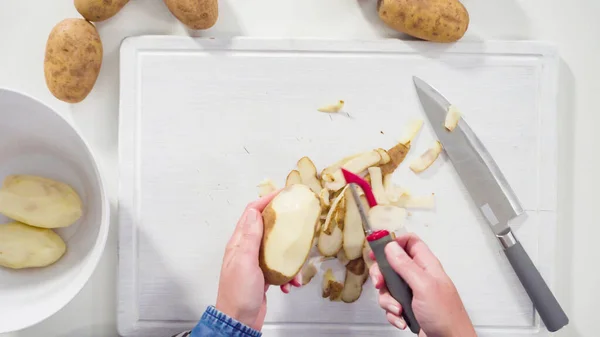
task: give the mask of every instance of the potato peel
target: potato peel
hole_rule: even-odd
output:
[[[421,129],[423,125],[423,120],[417,119],[413,120],[411,120],[407,126],[402,137],[398,142],[405,145],[409,145],[414,139]]]
[[[440,142],[436,141],[433,146],[424,153],[419,157],[414,160],[410,165],[411,170],[416,173],[420,173],[424,171],[432,165],[439,156],[442,151],[442,146]]]
[[[346,265],[346,275],[344,284],[343,289],[341,295],[341,300],[346,303],[352,303],[359,299],[359,298],[362,293],[362,288],[368,277],[368,269],[366,268],[366,264],[364,260],[361,255],[361,257],[351,261]]]
[[[274,192],[278,190],[277,186],[276,186],[272,180],[267,178],[261,182],[257,185],[258,189],[258,194],[261,198]]]
[[[382,159],[380,154],[377,150],[373,150],[368,152],[364,153],[357,157],[352,159],[345,163],[342,167],[343,168],[353,173],[358,174],[366,170],[372,166],[378,165]],[[338,169],[332,176],[333,181],[325,183],[325,187],[333,191],[338,191],[346,185],[346,182],[343,176],[341,169]]]
[[[389,206],[377,205],[369,210],[368,217],[373,231],[382,230],[386,230],[390,232],[403,231],[406,218],[407,218],[407,211],[403,208],[387,205]]]
[[[322,187],[317,176],[317,171],[316,167],[310,158],[306,157],[302,157],[297,163],[297,167],[302,183],[310,188],[314,193],[319,194],[321,191]]]
[[[319,112],[330,113],[338,113],[343,108],[345,103],[343,100],[339,100],[336,104],[328,105],[321,107],[317,109]]]
[[[347,259],[354,260],[361,256],[362,245],[365,239],[365,234],[358,207],[354,199],[350,189],[346,189],[345,192],[346,207],[344,224],[343,239],[343,250]]]
[[[456,128],[461,117],[461,114],[457,107],[453,105],[451,105],[448,109],[446,116],[444,125],[447,130],[451,132]]]
[[[292,170],[288,175],[286,178],[286,187],[289,186],[296,184],[302,184],[302,180],[300,174],[298,170]]]
[[[371,188],[376,200],[379,205],[386,205],[390,203],[384,188],[382,175],[381,168],[377,167],[369,167],[368,170],[371,182]]]

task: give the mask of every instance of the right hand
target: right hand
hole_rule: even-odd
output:
[[[403,278],[413,291],[413,299],[412,306],[417,320],[422,328],[419,336],[436,337],[477,337],[475,331],[455,286],[444,270],[441,264],[424,242],[414,234],[407,234],[399,237],[384,248],[388,260],[393,269]],[[376,262],[370,269],[370,275],[375,286],[379,291],[379,304],[386,312],[386,317],[391,324],[402,330],[406,328],[406,323],[401,316],[402,308],[398,302],[391,296],[385,285],[385,280]],[[371,252],[370,256],[374,261],[374,256]]]

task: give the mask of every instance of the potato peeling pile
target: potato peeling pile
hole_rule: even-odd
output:
[[[406,133],[399,143],[387,150],[379,148],[345,157],[320,171],[309,157],[301,157],[287,176],[284,189],[275,197],[263,212],[264,230],[260,253],[260,265],[269,284],[282,285],[292,280],[296,274],[301,273],[303,285],[310,283],[320,271],[324,271],[322,282],[322,297],[330,300],[351,303],[359,299],[363,285],[368,280],[368,268],[373,264],[368,256],[370,249],[366,239],[358,207],[342,173],[342,168],[364,177],[370,183],[378,204],[369,210],[369,216],[374,230],[384,229],[392,232],[404,232],[404,225],[409,214],[406,208],[422,208],[429,209],[434,207],[434,195],[422,196],[412,196],[408,190],[392,183],[392,174],[404,160],[411,147],[411,143],[422,127],[423,122],[419,120],[408,124]],[[424,169],[429,166],[441,151],[441,147],[417,159],[417,165]],[[258,185],[259,195],[263,196],[279,189],[271,180],[267,179]],[[344,269],[345,277],[337,277],[331,268],[325,266],[333,262]],[[366,198],[361,194],[361,203],[369,209]]]
[[[80,198],[73,188],[66,184],[57,181],[42,177],[27,175],[11,175],[6,178],[0,191],[0,213],[16,221],[11,223],[0,225],[0,266],[15,269],[49,266],[59,260],[66,251],[66,243],[51,229],[67,227],[76,222],[82,215],[82,203]]]

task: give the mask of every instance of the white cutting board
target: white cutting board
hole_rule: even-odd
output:
[[[346,155],[378,147],[388,148],[395,144],[408,120],[424,117],[411,81],[414,74],[437,88],[464,112],[464,116],[495,158],[528,213],[513,228],[546,280],[552,285],[556,225],[556,114],[555,105],[558,58],[554,48],[533,42],[488,42],[447,45],[392,40],[356,41],[253,39],[214,40],[179,37],[139,37],[126,39],[121,48],[120,161],[119,330],[125,336],[163,337],[194,326],[206,306],[215,302],[223,249],[245,205],[256,198],[256,184],[268,176],[282,186],[286,175],[300,157],[309,155],[320,169]],[[488,227],[472,204],[448,159],[443,156],[425,174],[415,175],[404,164],[395,174],[396,183],[411,189],[413,195],[436,193],[436,211],[414,211],[407,228],[419,234],[439,257],[457,287],[480,336],[545,336],[531,303]],[[265,336],[411,336],[390,327],[377,304],[370,280],[360,300],[354,304],[332,303],[319,298],[320,281],[316,281],[286,297],[273,288],[268,295],[269,309],[264,330]],[[431,145],[435,139],[427,121],[407,158],[408,162]],[[319,106],[344,99],[347,114],[330,115],[315,111]]]

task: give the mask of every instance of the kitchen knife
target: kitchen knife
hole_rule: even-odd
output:
[[[373,231],[365,209],[363,205],[356,189],[355,184],[362,188],[365,194],[369,207],[375,207],[377,203],[370,186],[363,178],[344,169],[342,169],[344,177],[349,186],[363,223],[367,241],[373,252],[388,289],[392,297],[398,301],[402,307],[402,316],[413,333],[418,334],[420,330],[420,326],[416,319],[412,306],[413,293],[411,289],[408,285],[392,268],[387,259],[385,252],[386,245],[394,240],[391,234],[386,230]]]
[[[512,232],[507,222],[524,212],[517,198],[495,162],[482,143],[464,120],[460,119],[456,128],[451,132],[446,129],[444,125],[447,112],[451,104],[437,91],[421,79],[413,77],[417,93],[423,108],[433,128],[447,155],[476,205],[487,220],[492,230],[500,242],[509,261],[549,331],[554,332],[568,324],[568,318],[521,244]]]

